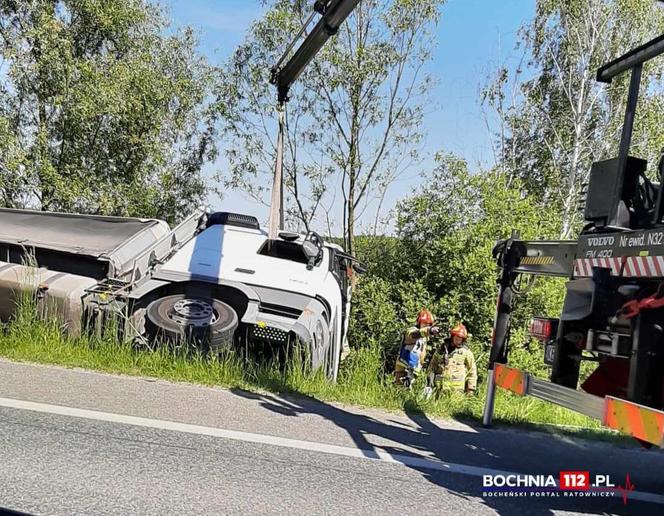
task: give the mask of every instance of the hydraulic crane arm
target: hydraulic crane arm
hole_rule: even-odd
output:
[[[559,277],[571,277],[578,245],[578,241],[549,241],[541,240],[525,241],[512,238],[498,242],[494,249],[493,254],[501,268],[509,264],[509,274],[524,274]]]
[[[271,82],[276,85],[278,92],[278,101],[282,103],[288,101],[288,94],[291,86],[298,78],[309,63],[320,50],[330,37],[334,35],[353,10],[354,10],[361,0],[319,0],[314,3],[314,11],[295,38],[289,45],[286,51],[272,71]],[[294,46],[313,19],[316,13],[322,15],[315,26],[289,60],[282,66]]]
[[[496,316],[490,360],[491,369],[495,362],[504,362],[506,358],[506,345],[509,338],[510,319],[516,292],[514,287],[517,276],[521,274],[572,278],[578,245],[578,241],[527,241],[519,240],[514,233],[512,238],[499,241],[493,250],[493,256],[497,261],[500,271],[498,282],[499,287]]]
[[[271,82],[277,86],[278,96],[279,130],[277,140],[277,152],[273,182],[268,229],[269,240],[275,239],[279,230],[283,228],[284,224],[283,194],[284,190],[283,179],[283,154],[285,123],[285,106],[291,86],[331,36],[335,34],[343,23],[357,6],[361,0],[316,0],[313,5],[313,11],[298,33],[288,46],[283,55],[272,69]],[[320,18],[314,27],[289,59],[291,52],[318,13]]]

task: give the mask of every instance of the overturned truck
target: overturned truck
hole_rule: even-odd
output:
[[[8,321],[13,315],[22,292],[34,297],[41,316],[60,318],[67,332],[101,331],[110,326],[118,327],[122,337],[156,342],[190,342],[213,354],[231,347],[287,358],[289,349],[303,349],[313,369],[322,368],[329,379],[336,379],[348,327],[352,277],[363,268],[337,244],[325,242],[315,231],[301,234],[284,231],[282,158],[284,135],[284,112],[290,88],[313,58],[350,15],[361,0],[319,0],[313,3],[311,14],[270,74],[277,88],[280,122],[269,232],[262,231],[255,217],[224,212],[209,213],[201,208],[172,230],[164,221],[0,209],[0,320]]]
[[[58,317],[67,332],[75,335],[85,331],[101,331],[112,322],[122,338],[162,342],[188,342],[214,354],[230,347],[276,355],[298,346],[304,348],[313,368],[322,368],[330,379],[336,378],[341,351],[347,334],[352,274],[360,268],[355,259],[335,244],[326,242],[315,232],[300,234],[281,231],[275,239],[270,239],[254,217],[224,212],[211,213],[200,208],[172,230],[165,222],[157,220],[53,213],[23,210],[0,209],[0,320],[9,321],[17,308],[20,295],[27,293],[35,300],[40,313],[46,317]]]
[[[602,421],[604,425],[635,437],[647,445],[664,446],[664,155],[655,171],[658,183],[648,178],[646,161],[629,155],[643,63],[664,53],[664,34],[600,68],[597,74],[598,81],[607,82],[626,71],[631,73],[627,105],[618,158],[597,162],[592,166],[584,214],[586,224],[576,241],[522,241],[516,236],[498,243],[494,251],[500,269],[498,301],[488,376],[489,385],[483,422],[488,425],[492,418],[495,388],[499,387],[554,403]],[[511,315],[518,292],[518,277],[523,274],[568,278],[562,312],[558,318],[533,318],[529,332],[543,344],[544,360],[551,368],[550,382],[507,366]],[[579,388],[580,364],[585,361],[597,362],[597,367]]]

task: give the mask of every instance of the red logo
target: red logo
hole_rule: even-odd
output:
[[[561,471],[559,479],[560,479],[559,486],[561,490],[587,490],[590,486],[590,476],[588,471]]]
[[[629,492],[634,491],[636,486],[633,483],[632,485],[629,474],[628,472],[626,476],[625,486],[619,485],[617,489],[621,492],[623,500],[624,505],[628,504],[627,503],[628,495]]]

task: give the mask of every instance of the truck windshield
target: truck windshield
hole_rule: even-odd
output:
[[[304,264],[308,263],[307,257],[304,254],[301,243],[290,242],[279,240],[266,240],[257,253],[265,256],[292,261]]]

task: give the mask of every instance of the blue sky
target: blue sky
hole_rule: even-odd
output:
[[[429,69],[439,81],[433,94],[436,102],[425,118],[426,150],[430,153],[440,150],[451,151],[464,157],[473,165],[492,165],[491,135],[485,124],[478,101],[480,88],[499,63],[512,64],[518,55],[514,50],[519,27],[533,17],[536,0],[449,0],[442,10],[442,18],[437,31],[438,45]],[[242,40],[252,21],[260,17],[262,10],[257,0],[162,0],[175,26],[189,25],[198,32],[200,48],[213,63],[221,64]],[[388,204],[392,205],[408,189],[421,190],[416,171],[406,173],[388,196]],[[262,211],[247,207],[249,202],[238,193],[228,192],[220,206],[218,200],[210,199],[211,204],[230,210],[255,211],[262,218]]]

